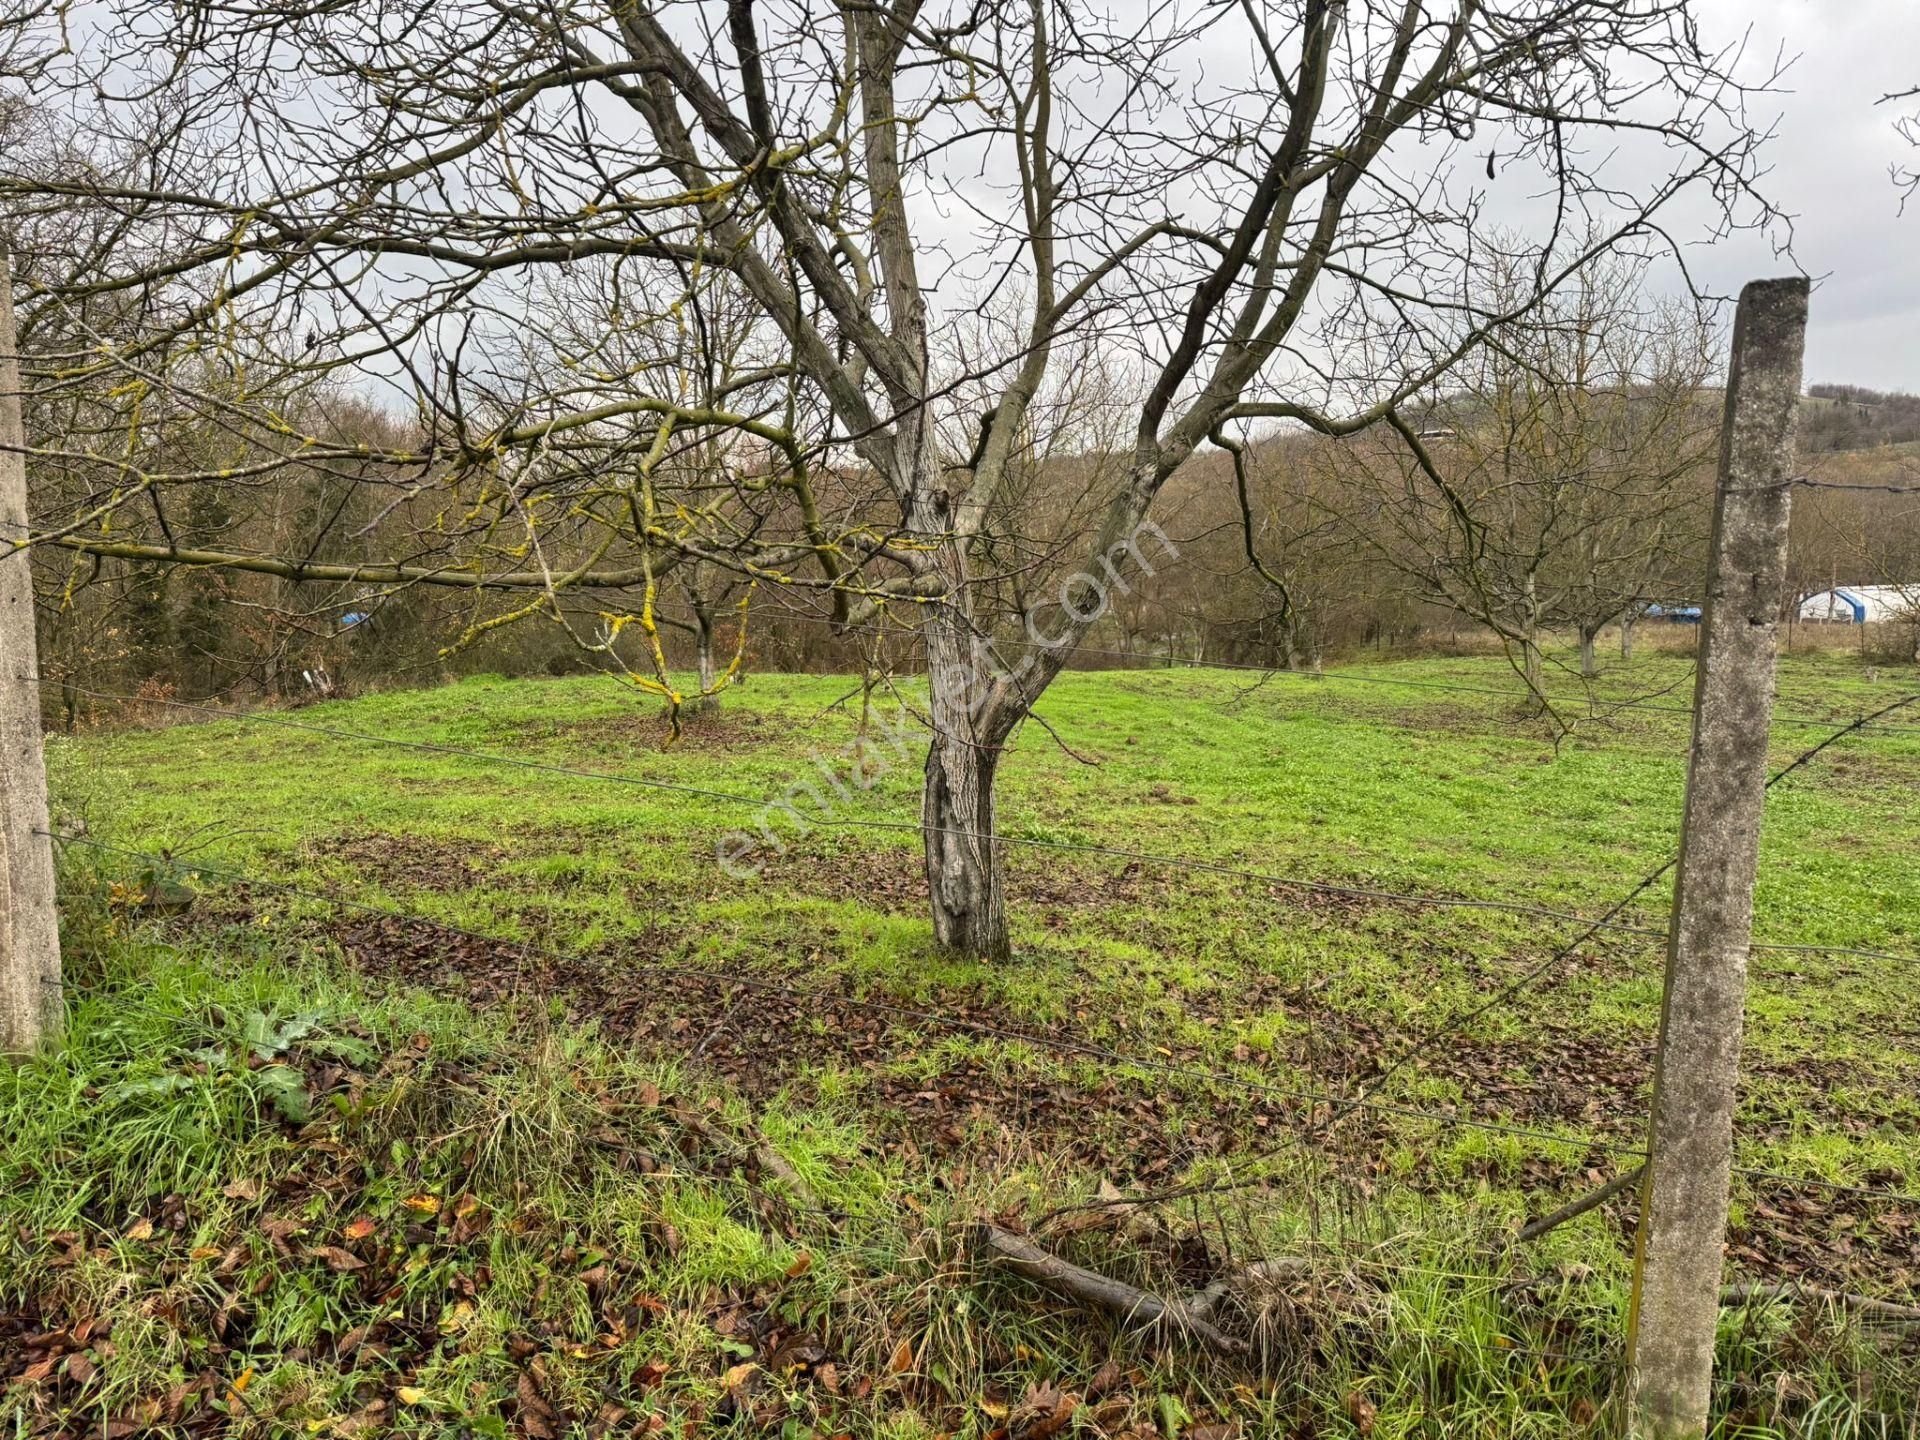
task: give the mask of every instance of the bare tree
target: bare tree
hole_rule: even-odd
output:
[[[1560,627],[1576,633],[1583,678],[1597,675],[1596,638],[1605,626],[1630,619],[1684,574],[1698,572],[1711,496],[1703,481],[1715,437],[1714,418],[1701,396],[1714,366],[1711,337],[1692,307],[1647,298],[1640,265],[1611,260],[1590,263],[1558,294],[1500,330],[1450,378],[1453,387],[1395,435],[1341,447],[1333,458],[1357,479],[1350,521],[1419,582],[1427,599],[1471,617],[1510,644],[1532,694],[1544,700],[1542,633]],[[1491,308],[1526,278],[1496,266],[1488,281]]]
[[[1772,221],[1752,187],[1759,144],[1726,52],[1701,40],[1686,0],[1197,0],[1122,20],[1070,0],[1012,5],[720,0],[405,0],[382,6],[286,6],[275,0],[107,0],[64,36],[42,10],[0,24],[0,55],[36,96],[59,99],[116,162],[0,175],[16,225],[50,224],[77,205],[115,216],[128,243],[69,259],[21,298],[33,324],[84,334],[88,307],[137,298],[135,333],[35,367],[35,384],[123,397],[134,384],[196,408],[261,454],[234,483],[269,489],[298,469],[355,467],[392,517],[322,555],[178,544],[154,514],[171,487],[209,480],[87,446],[89,462],[115,477],[40,525],[40,543],[94,556],[392,590],[431,586],[531,595],[530,614],[569,590],[653,596],[674,567],[700,562],[819,597],[843,625],[901,608],[921,618],[933,723],[922,809],[935,936],[965,954],[1009,953],[993,784],[1005,746],[1103,607],[1094,598],[1160,554],[1153,513],[1169,478],[1236,421],[1286,421],[1347,435],[1388,420],[1600,252],[1661,243],[1660,213],[1682,192],[1701,190],[1728,224]],[[1094,531],[1038,612],[998,614],[988,523],[1019,488],[1030,413],[1060,389],[1067,336],[1141,376],[1123,463],[1104,469]],[[1537,174],[1553,202],[1498,308],[1477,298],[1481,157]],[[263,395],[342,371],[409,408],[412,441],[390,447],[336,443],[292,423]],[[612,344],[579,344],[539,306],[552,277],[603,304],[612,327],[685,325],[703,384],[665,394]],[[725,496],[683,488],[672,459],[719,430],[773,458]],[[756,361],[715,384],[707,280],[720,272],[753,307]],[[971,315],[1006,314],[983,349]],[[1033,642],[1003,660],[995,639]]]

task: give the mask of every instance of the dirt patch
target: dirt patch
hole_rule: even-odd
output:
[[[1065,851],[1008,844],[1006,849],[1006,888],[1010,909],[1037,920],[1048,929],[1063,928],[1069,916],[1087,916],[1116,905],[1136,906],[1187,896],[1196,888],[1192,871],[1097,851]],[[917,846],[820,848],[776,830],[789,847],[786,853],[756,852],[760,877],[812,896],[859,902],[890,914],[925,914],[927,899],[923,856]],[[1363,894],[1308,890],[1277,883],[1254,889],[1233,875],[1201,870],[1198,883],[1230,886],[1236,902],[1250,908],[1279,907],[1292,919],[1310,917],[1314,925],[1357,922],[1362,916],[1403,902]],[[1138,935],[1137,916],[1128,915],[1124,934]],[[697,844],[696,859],[711,863],[710,848]]]
[[[299,854],[305,860],[345,862],[385,889],[452,893],[495,880],[498,866],[512,854],[505,846],[436,840],[415,836],[364,831],[303,841]]]
[[[845,994],[803,977],[779,980],[792,994],[752,978],[662,968],[642,949],[598,961],[558,959],[530,949],[382,917],[336,925],[329,933],[356,967],[377,978],[417,984],[490,1007],[518,994],[563,999],[571,1022],[597,1021],[608,1033],[669,1058],[694,1059],[756,1099],[790,1088],[806,1094],[819,1067],[828,1066],[864,1077],[862,1102],[886,1148],[936,1156],[1020,1159],[1045,1151],[1117,1177],[1150,1180],[1204,1155],[1247,1150],[1305,1116],[1304,1104],[1281,1097],[1250,1099],[1237,1087],[1225,1087],[1199,1122],[1182,1103],[1201,1082],[1111,1074],[1090,1090],[1052,1065],[1032,1066],[935,1049],[949,1037],[1032,1042],[1038,1050],[1074,1057],[1077,1038],[1041,1030],[977,999],[945,998],[938,1017],[884,997]],[[1147,1055],[1148,1063],[1198,1064],[1191,1048]]]
[[[917,848],[836,848],[832,851],[804,850],[794,843],[791,836],[776,828],[776,833],[789,847],[783,855],[763,849],[752,857],[761,867],[757,877],[813,898],[855,902],[888,914],[907,914],[925,910],[927,897],[923,858]],[[696,843],[696,857],[708,864],[715,863],[711,844]]]

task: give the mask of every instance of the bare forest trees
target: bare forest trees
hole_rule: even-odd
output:
[[[1581,674],[1597,673],[1596,638],[1607,624],[1630,624],[1650,602],[1671,597],[1699,568],[1711,512],[1707,475],[1717,431],[1705,387],[1714,370],[1712,337],[1691,308],[1647,299],[1638,266],[1610,260],[1584,266],[1558,294],[1500,330],[1449,378],[1449,389],[1418,415],[1386,433],[1330,451],[1330,461],[1358,481],[1348,499],[1351,521],[1419,584],[1426,599],[1471,617],[1508,643],[1531,690],[1543,694],[1542,633],[1570,629],[1579,639]],[[1520,277],[1497,271],[1485,303],[1498,310]]]
[[[0,200],[22,252],[82,217],[75,234],[28,257],[21,303],[37,407],[83,406],[84,424],[35,423],[32,464],[69,473],[35,508],[36,543],[88,559],[350,589],[372,604],[428,589],[502,598],[478,623],[586,608],[651,632],[683,566],[778,590],[846,627],[893,615],[922,630],[933,721],[922,805],[934,930],[941,943],[981,957],[1008,953],[993,778],[1009,740],[1126,573],[1152,551],[1162,491],[1198,451],[1261,420],[1343,435],[1406,419],[1439,381],[1604,253],[1661,244],[1660,212],[1696,189],[1727,225],[1771,219],[1751,190],[1759,138],[1740,117],[1741,83],[1681,0],[1262,0],[1112,14],[1071,1],[843,6],[808,0],[566,0],[540,7],[472,0],[341,6],[113,0],[80,13],[33,7],[0,25],[1,78],[69,125],[58,164],[0,158]],[[1094,519],[1072,548],[1015,542],[1040,410],[1073,385],[1072,356],[1130,378],[1119,452],[1087,457],[1084,508]],[[1481,158],[1489,149],[1556,197],[1537,234],[1492,254],[1477,229]],[[240,520],[312,474],[354,489],[356,522],[302,545]],[[312,418],[344,393],[404,412],[392,438],[348,438]],[[218,455],[159,443],[159,409],[203,425]],[[183,498],[211,485],[224,497],[204,524],[181,528]],[[1497,257],[1513,283],[1490,298],[1470,278]],[[685,360],[662,371],[654,336]]]

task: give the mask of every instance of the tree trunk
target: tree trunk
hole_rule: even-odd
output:
[[[1540,705],[1544,686],[1542,653],[1539,641],[1539,618],[1534,575],[1530,572],[1525,577],[1522,622],[1522,641],[1524,677],[1530,693],[1530,703]]]
[[[980,720],[984,690],[993,679],[973,664],[971,638],[963,616],[944,611],[926,626],[930,712],[933,728],[926,765],[922,813],[928,886],[936,941],[944,948],[972,959],[1003,960],[1011,954],[1006,919],[1003,857],[996,841],[994,785],[1000,749]]]
[[[1596,633],[1583,628],[1580,632],[1580,667],[1582,678],[1590,680],[1598,676],[1598,667],[1596,651]]]
[[[702,709],[718,707],[719,697],[714,691],[716,673],[714,659],[712,619],[705,606],[699,605],[695,607],[698,680],[701,693],[699,704]]]
[[[1530,622],[1524,631],[1522,640],[1524,677],[1533,698],[1537,699],[1544,685],[1542,653],[1536,629]]]
[[[1620,653],[1622,661],[1630,661],[1633,657],[1633,635],[1635,620],[1631,617],[1623,617],[1621,622],[1620,641]]]
[[[943,597],[932,606],[923,631],[931,728],[922,804],[926,872],[935,941],[943,948],[962,957],[999,962],[1009,957],[1003,857],[997,843],[994,786],[1000,750],[1025,708],[998,657],[978,639],[965,538],[958,537],[938,452],[929,426],[911,453],[914,472],[900,488],[907,497],[905,517],[909,533],[927,540],[932,571]],[[1009,665],[1023,673],[1040,663],[1031,651]]]

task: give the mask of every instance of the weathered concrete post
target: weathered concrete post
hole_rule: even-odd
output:
[[[1733,1113],[1775,672],[1776,629],[1787,603],[1787,552],[1794,414],[1800,385],[1808,284],[1797,278],[1753,282],[1744,288],[1737,310],[1727,388],[1709,579],[1702,620],[1694,721],[1653,1094],[1648,1164],[1643,1183],[1629,1328],[1633,1433],[1648,1440],[1704,1436],[1707,1425],[1730,1187]]]
[[[14,547],[26,536],[28,523],[20,378],[9,263],[0,250],[0,1057],[23,1057],[57,1042],[61,1010],[60,957],[39,704],[37,644],[28,551]]]

